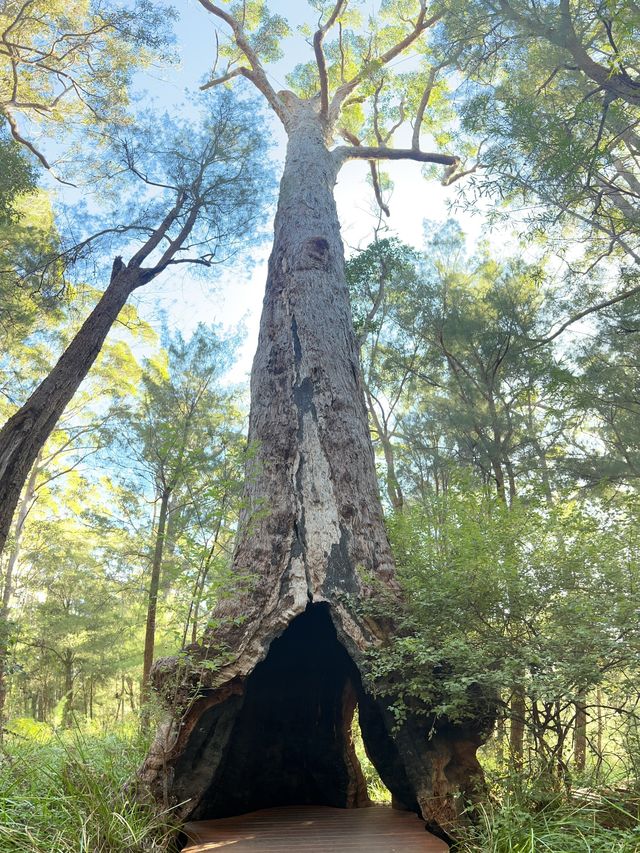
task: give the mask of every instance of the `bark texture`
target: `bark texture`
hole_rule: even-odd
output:
[[[328,132],[314,101],[300,101],[290,93],[277,93],[287,110],[285,125],[289,141],[277,212],[258,346],[252,371],[249,439],[254,452],[247,473],[244,510],[234,560],[235,590],[213,615],[212,627],[186,661],[158,661],[151,678],[173,709],[159,731],[140,775],[159,800],[180,805],[177,814],[205,819],[236,814],[267,806],[306,803],[348,807],[367,805],[368,799],[349,733],[356,702],[366,749],[397,803],[420,813],[432,828],[443,833],[458,819],[460,787],[469,795],[481,772],[474,753],[487,733],[488,720],[463,730],[443,723],[429,739],[432,718],[418,707],[398,729],[387,700],[371,696],[366,683],[367,652],[383,642],[393,628],[391,621],[365,616],[367,602],[379,595],[399,599],[392,557],[384,526],[344,270],[344,254],[333,193],[341,158],[329,150]]]

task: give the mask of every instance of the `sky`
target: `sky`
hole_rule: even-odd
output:
[[[255,255],[255,263],[248,269],[232,262],[206,282],[200,277],[194,279],[184,267],[139,292],[137,307],[143,319],[158,327],[163,317],[170,329],[176,329],[188,336],[198,322],[217,323],[230,330],[241,324],[246,328],[246,339],[230,378],[239,382],[248,375],[256,345],[269,248],[266,243]],[[214,56],[216,29],[221,42],[226,33],[224,22],[218,22],[194,0],[183,0],[178,5],[181,17],[175,26],[179,63],[171,68],[153,69],[137,76],[136,85],[139,94],[150,95],[160,110],[184,109],[189,100],[188,90],[193,91],[206,79]],[[391,216],[385,221],[390,233],[419,248],[423,239],[423,221],[428,220],[444,221],[451,215],[447,206],[455,199],[457,188],[444,188],[436,181],[422,178],[420,163],[398,161],[385,168],[395,184],[390,200]],[[351,162],[341,169],[336,190],[336,199],[347,256],[370,243],[378,218],[371,188],[367,183],[368,167],[366,162]],[[312,57],[312,49],[297,35],[285,43],[285,58],[267,68],[275,90],[286,87],[285,76],[296,64]],[[272,0],[269,9],[283,15],[294,28],[305,21],[314,26],[318,17],[303,0]],[[279,171],[284,160],[286,137],[277,117],[271,116],[270,136],[275,143],[272,155]],[[483,226],[482,216],[457,215],[471,241],[477,240]],[[378,0],[373,0],[370,11],[375,12]]]

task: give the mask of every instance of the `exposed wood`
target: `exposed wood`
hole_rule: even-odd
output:
[[[363,853],[441,853],[449,848],[444,842],[425,831],[424,823],[411,813],[397,811],[385,806],[377,806],[366,809],[336,809],[325,807],[296,806],[286,808],[263,810],[233,818],[187,823],[186,834],[192,839],[185,849],[191,853],[201,853],[229,847],[236,853],[247,853],[251,851],[273,852],[300,851],[307,853],[345,853],[359,851]]]

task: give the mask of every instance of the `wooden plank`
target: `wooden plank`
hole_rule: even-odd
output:
[[[396,811],[386,806],[357,809],[341,809],[311,806],[295,806],[263,810],[236,817],[187,823],[185,831],[190,840],[185,849],[191,853],[206,853],[219,850],[231,853],[284,853],[291,850],[303,853],[443,853],[449,849],[445,843],[425,831],[424,823],[411,813]]]

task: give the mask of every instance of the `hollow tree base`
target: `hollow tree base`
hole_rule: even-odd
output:
[[[428,735],[432,722],[427,716],[410,716],[398,727],[386,701],[366,693],[357,664],[338,638],[327,603],[308,605],[270,645],[266,657],[245,676],[208,689],[187,707],[179,721],[174,717],[161,729],[141,774],[157,798],[177,807],[178,816],[195,820],[223,818],[267,808],[294,805],[320,805],[344,808],[365,807],[371,805],[350,732],[356,705],[366,751],[393,797],[395,805],[423,816],[430,830],[447,839],[458,819],[465,794],[469,797],[482,774],[474,753],[482,740],[481,733],[441,724],[435,735]],[[159,667],[165,685],[168,669]]]

